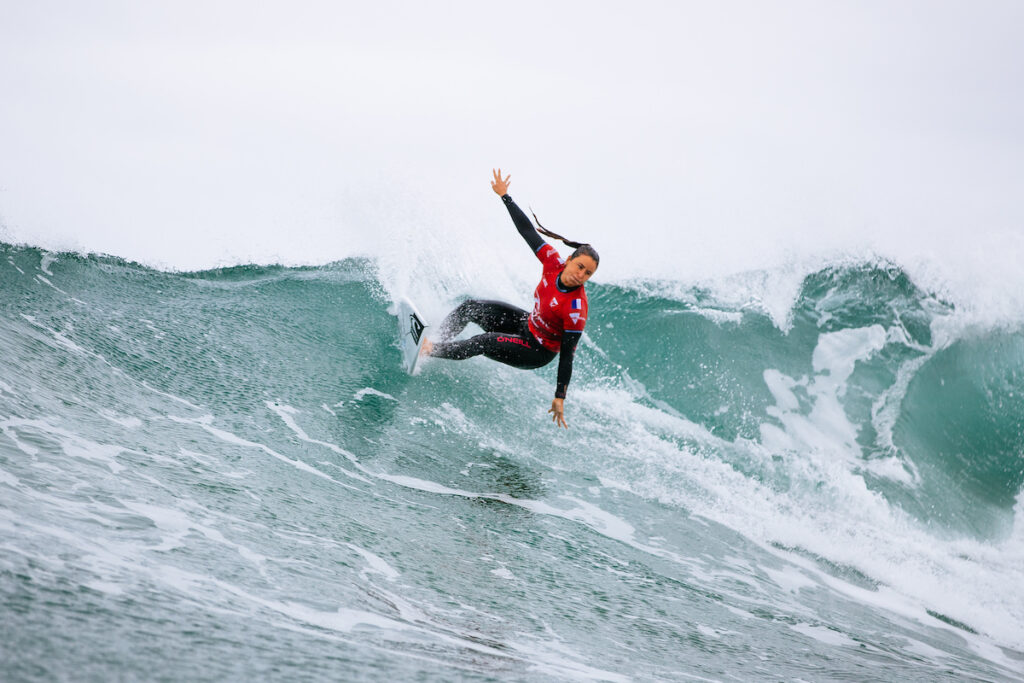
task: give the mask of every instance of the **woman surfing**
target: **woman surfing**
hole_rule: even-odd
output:
[[[549,410],[556,425],[568,428],[564,415],[564,400],[571,375],[575,350],[587,322],[588,304],[584,285],[598,268],[599,255],[591,245],[568,240],[539,226],[539,232],[576,249],[565,262],[555,249],[543,239],[508,193],[511,175],[502,178],[501,169],[493,170],[492,189],[504,202],[518,231],[542,264],[542,277],[534,293],[534,306],[532,312],[498,301],[471,299],[464,302],[447,316],[440,326],[440,336],[436,344],[426,340],[421,352],[434,357],[461,360],[482,354],[491,359],[522,369],[535,369],[546,365],[560,355],[555,396]],[[472,321],[486,332],[465,340],[451,341]]]

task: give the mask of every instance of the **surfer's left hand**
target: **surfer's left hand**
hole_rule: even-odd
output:
[[[558,426],[569,428],[564,418],[564,399],[556,398],[552,400],[552,405],[548,412],[553,415],[553,421]]]
[[[492,169],[493,177],[494,178],[491,184],[494,192],[500,196],[507,194],[511,176],[510,174],[503,178],[502,179],[501,168],[497,169]]]

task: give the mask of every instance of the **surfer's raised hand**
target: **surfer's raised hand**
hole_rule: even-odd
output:
[[[509,173],[503,180],[501,174],[501,168],[497,169],[492,169],[493,177],[494,179],[491,184],[492,188],[497,195],[502,196],[507,194],[511,176]]]
[[[558,426],[569,428],[564,418],[564,399],[556,398],[552,400],[552,405],[548,412],[553,414],[553,421]]]

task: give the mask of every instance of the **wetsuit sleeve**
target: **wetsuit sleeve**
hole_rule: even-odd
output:
[[[509,194],[505,194],[501,198],[507,208],[518,231],[534,252],[536,254],[547,244],[536,231],[529,219],[516,204]]]
[[[562,336],[557,377],[557,381],[555,397],[564,399],[566,396],[567,389],[572,373],[575,350],[579,341],[582,336],[582,332],[566,332]]]

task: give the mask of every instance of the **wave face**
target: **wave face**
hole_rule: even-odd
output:
[[[545,422],[556,368],[524,373],[480,359],[456,363],[430,359],[415,378],[401,372],[388,291],[376,261],[354,259],[314,268],[244,266],[196,273],[166,273],[114,258],[0,246],[0,591],[4,605],[4,671],[19,678],[242,678],[542,680],[790,679],[1014,680],[1024,671],[1024,400],[1024,334],[1019,327],[963,324],[954,305],[921,289],[895,264],[826,265],[806,277],[782,322],[751,295],[726,301],[709,289],[656,280],[587,285],[593,312],[566,403],[571,431],[558,433]]]

